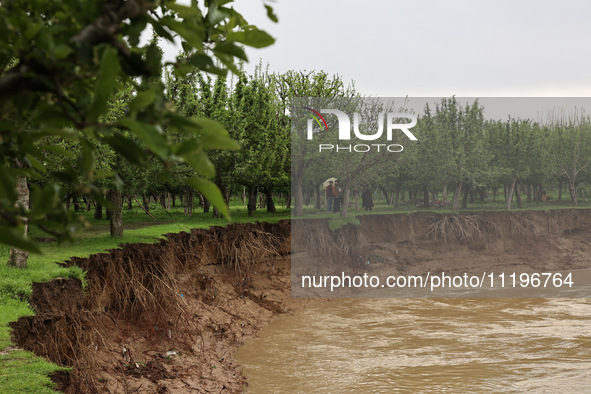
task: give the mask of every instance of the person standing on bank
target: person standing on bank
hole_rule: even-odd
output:
[[[325,193],[326,191],[327,208],[327,212],[331,212],[332,211],[334,195],[333,197],[333,181],[330,181],[328,186],[326,188]]]
[[[338,213],[336,212],[340,212],[342,203],[343,203],[344,191],[341,185],[341,181],[335,180],[335,184],[333,190],[333,212]]]
[[[367,183],[364,187],[362,194],[362,207],[367,211],[371,211],[374,205],[373,203],[373,199],[372,192],[368,184],[367,186]]]
[[[339,182],[338,180],[335,180],[333,186],[332,192],[333,198],[333,208],[332,212],[337,213],[335,212],[339,212],[340,209],[338,196]]]

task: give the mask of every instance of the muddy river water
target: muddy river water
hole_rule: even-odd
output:
[[[259,339],[249,341],[239,349],[237,358],[249,380],[248,393],[350,393],[428,391],[463,392],[467,391],[560,392],[591,392],[591,299],[337,299],[283,316],[262,331]]]

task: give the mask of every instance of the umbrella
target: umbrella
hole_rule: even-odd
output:
[[[331,180],[333,183],[338,179],[334,177],[331,177],[324,181],[323,186],[323,187],[327,187],[329,184]]]

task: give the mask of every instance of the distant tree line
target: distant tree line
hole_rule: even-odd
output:
[[[403,203],[428,207],[435,201],[446,204],[455,211],[478,199],[482,200],[491,193],[494,200],[504,199],[506,209],[511,209],[514,202],[521,208],[523,201],[539,201],[546,197],[545,190],[557,190],[559,200],[564,198],[562,191],[566,189],[573,206],[578,206],[583,189],[591,183],[591,118],[582,112],[565,113],[557,110],[539,121],[509,117],[503,121],[485,119],[483,106],[477,101],[463,105],[453,96],[427,106],[412,131],[419,141],[405,141],[403,152],[397,153],[334,153],[321,159],[311,154],[295,161],[300,162],[312,158],[313,163],[306,168],[301,187],[303,203],[311,203],[314,195],[316,207],[320,209],[321,182],[326,179],[335,176],[341,179],[346,188],[345,195],[358,192],[363,185],[370,185],[386,199],[387,204],[397,207]],[[317,147],[319,142],[338,144],[335,133],[317,137],[311,147]],[[347,214],[345,205],[342,216]],[[373,119],[370,127],[376,127]]]

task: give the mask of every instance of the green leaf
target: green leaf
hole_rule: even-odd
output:
[[[197,132],[202,135],[218,135],[229,136],[228,132],[223,125],[216,121],[208,118],[193,117],[189,120]]]
[[[58,44],[60,45],[56,45],[53,49],[53,54],[56,59],[63,59],[70,55],[72,52],[72,48],[69,46],[65,44]]]
[[[202,53],[198,53],[188,58],[188,63],[196,67],[201,70],[217,75],[226,76],[227,71],[215,66],[214,62],[209,56]]]
[[[197,141],[200,143],[203,149],[239,149],[240,145],[230,137],[226,129],[219,122],[206,118],[193,118],[189,119],[176,115],[172,114],[169,115],[170,125],[177,128],[177,129],[189,131],[195,134],[199,137]]]
[[[185,138],[173,147],[173,151],[175,155],[180,157],[190,153],[197,153],[202,151],[202,145],[197,138]]]
[[[249,30],[237,32],[229,32],[227,35],[227,41],[236,41],[255,48],[260,48],[265,47],[271,45],[275,42],[274,38],[264,31],[256,29]]]
[[[102,171],[97,171],[97,172],[94,177],[97,180],[104,179],[108,179],[113,177],[115,173],[113,171],[107,170],[100,170]]]
[[[210,2],[206,18],[210,25],[211,26],[215,26],[228,17],[230,15],[222,8],[218,7],[217,2]]]
[[[89,179],[91,177],[95,167],[96,161],[96,150],[95,146],[86,139],[82,139],[81,142],[82,151],[78,157],[78,167],[81,174]]]
[[[237,75],[240,75],[240,71],[236,65],[233,57],[230,55],[225,54],[221,53],[217,53],[217,57],[221,62],[224,65],[232,72]]]
[[[141,33],[145,30],[147,23],[146,18],[135,18],[130,21],[129,25],[126,26],[124,31],[125,31],[128,37],[129,44],[132,46],[136,46],[139,44],[140,40]]]
[[[230,217],[222,194],[216,185],[212,182],[203,178],[197,176],[189,177],[186,182],[191,186],[195,188],[205,196],[225,217],[229,219]]]
[[[243,60],[248,61],[248,58],[243,48],[233,43],[229,42],[223,42],[216,45],[214,49],[214,53],[218,54],[219,53],[231,55],[238,58]]]
[[[153,152],[162,159],[166,159],[168,152],[168,148],[166,138],[160,130],[154,126],[145,123],[139,122],[126,118],[119,120],[120,124],[131,131]]]
[[[146,55],[146,62],[150,68],[152,72],[156,75],[161,75],[161,68],[162,52],[160,48],[158,47],[156,43],[152,43],[148,48]]]
[[[149,89],[144,91],[138,92],[134,99],[133,99],[129,105],[130,112],[134,112],[144,108],[150,105],[154,102],[156,98],[156,94],[153,89]]]
[[[33,184],[31,186],[31,207],[30,216],[32,217],[36,216],[40,218],[44,217],[60,203],[59,188],[56,184],[50,183],[41,188]],[[47,221],[47,218],[43,219]]]
[[[228,136],[224,135],[203,135],[200,139],[204,149],[214,149],[233,150],[237,150],[241,148],[240,144]]]
[[[276,23],[278,22],[278,18],[274,11],[272,7],[268,5],[265,5],[265,7],[267,11],[267,15],[270,20]]]
[[[16,248],[34,253],[41,254],[41,251],[37,245],[36,245],[30,240],[24,237],[24,235],[20,233],[19,229],[11,228],[4,226],[0,226],[0,242],[11,247],[16,247]]]
[[[8,197],[10,201],[16,201],[17,197],[16,186],[16,176],[14,171],[4,166],[0,166],[0,198]]]
[[[173,4],[167,4],[167,7],[172,10],[176,12],[180,17],[185,18],[202,17],[202,14],[199,8],[197,7],[184,6],[184,5],[172,3]]]
[[[43,150],[49,151],[68,158],[74,158],[76,154],[72,151],[64,148],[64,147],[57,145],[40,145],[39,148]]]
[[[175,32],[180,36],[190,45],[194,48],[199,50],[203,48],[204,32],[203,26],[199,25],[192,25],[188,23],[183,23],[175,20],[169,17],[163,17],[161,20],[163,25],[168,27]]]
[[[215,168],[204,152],[196,152],[194,153],[188,154],[183,157],[188,164],[196,171],[201,174],[209,178],[213,178],[215,175]]]
[[[162,23],[158,20],[157,20],[150,16],[149,18],[149,22],[152,26],[157,35],[164,38],[168,41],[174,43],[174,39],[170,33],[164,28]]]
[[[143,166],[148,163],[148,157],[145,151],[134,141],[119,134],[115,134],[115,135],[104,137],[103,140],[105,142],[118,153],[124,158],[131,163],[136,165]]]
[[[36,119],[39,122],[44,125],[55,127],[63,127],[71,125],[71,121],[66,114],[62,111],[52,109],[48,109],[39,114]]]
[[[31,155],[27,155],[25,159],[29,164],[30,166],[34,168],[38,171],[44,175],[47,171],[45,167],[41,162]]]
[[[106,46],[103,51],[99,73],[97,77],[95,89],[95,99],[89,115],[90,119],[97,120],[99,116],[105,113],[108,108],[108,101],[111,95],[118,86],[117,78],[121,69],[118,56],[116,49],[110,46]]]

